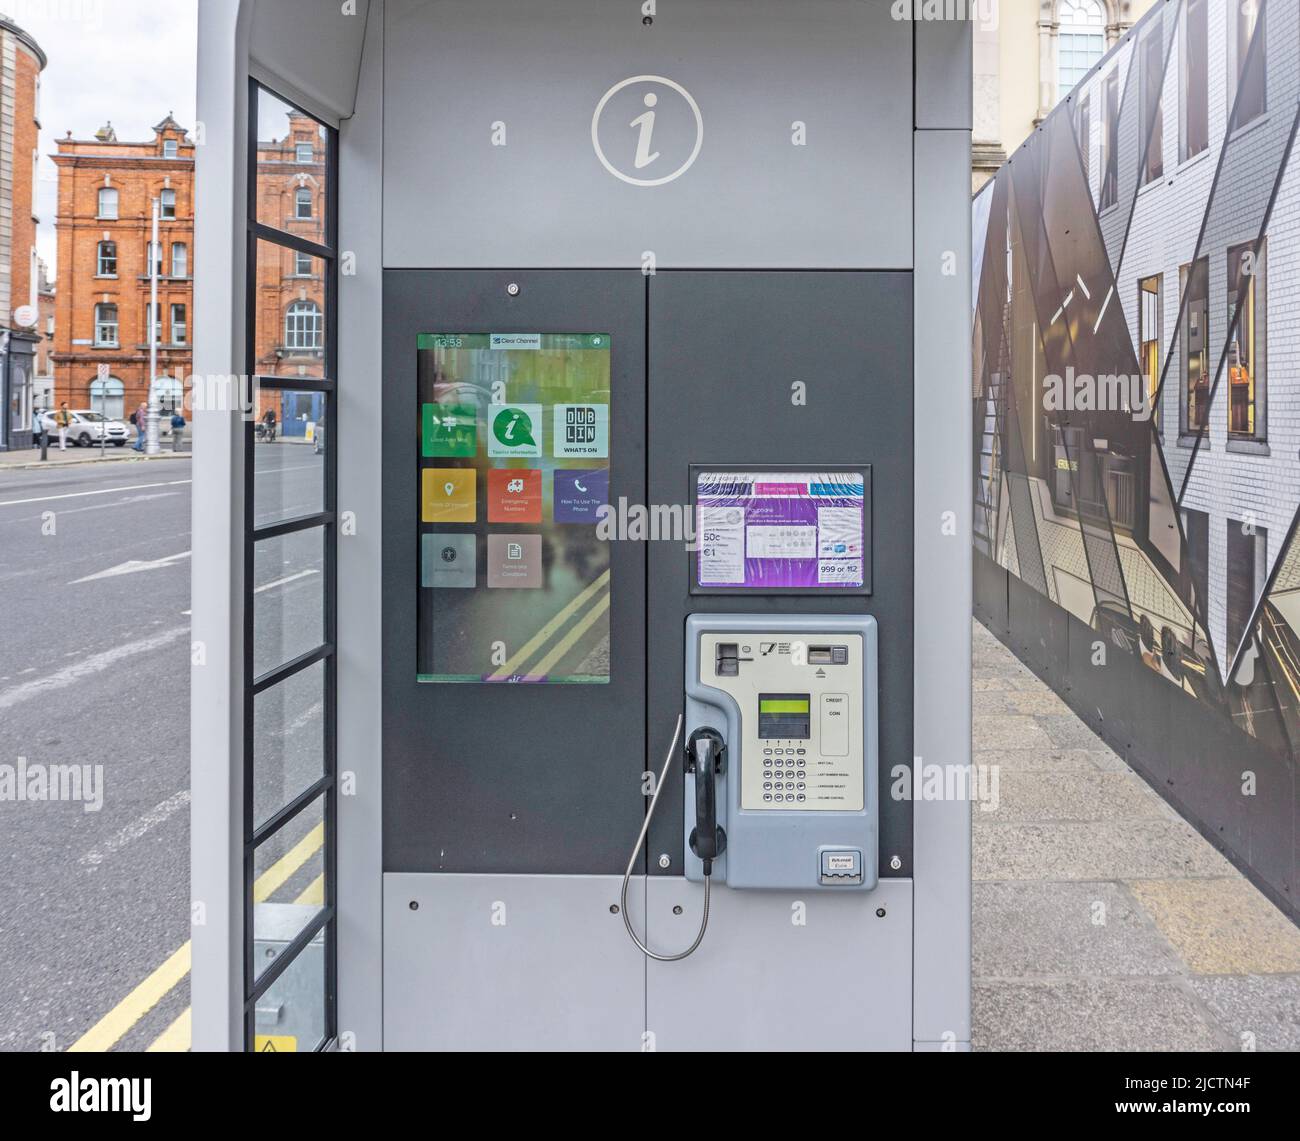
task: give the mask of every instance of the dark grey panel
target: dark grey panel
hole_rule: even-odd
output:
[[[594,0],[387,0],[386,19],[385,265],[391,267],[541,265],[639,267],[644,251],[654,251],[660,267],[908,267],[912,265],[913,28],[878,0],[714,0],[663,5],[649,26],[642,22],[641,3]],[[678,92],[662,84],[633,83],[605,104],[597,133],[612,167],[644,182],[667,178],[683,166],[699,139],[696,161],[675,178],[657,185],[630,184],[603,166],[593,143],[593,118],[605,95],[622,82],[648,76],[670,80],[694,99],[699,120]],[[647,165],[635,167],[639,119],[648,93],[657,97]]]
[[[611,495],[645,502],[645,282],[636,271],[528,271],[390,271],[385,274],[384,393],[382,460],[384,494],[383,662],[384,862],[385,871],[595,874],[621,872],[644,814],[640,783],[644,750],[645,552],[642,543],[612,543],[611,683],[607,685],[421,685],[416,682],[418,507],[417,335],[423,332],[608,332],[611,336]],[[506,295],[510,282],[521,286],[517,298]]]
[[[680,541],[649,544],[648,762],[657,772],[682,705],[685,617],[692,612],[819,613],[871,613],[879,620],[881,875],[910,875],[912,842],[911,805],[889,797],[890,769],[912,763],[913,476],[912,281],[909,273],[803,272],[661,272],[649,281],[649,495],[654,504],[689,504],[691,464],[796,464],[823,471],[839,465],[872,464],[873,533],[871,537],[873,597],[691,596],[688,558]],[[679,873],[682,848],[681,766],[661,799],[647,848],[653,873],[661,852],[672,856],[671,874]],[[807,384],[807,405],[792,404],[792,383]],[[899,869],[889,867],[894,854],[903,861]]]

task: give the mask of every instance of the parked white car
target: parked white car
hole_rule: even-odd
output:
[[[128,425],[119,420],[105,419],[100,413],[89,410],[70,410],[71,423],[68,432],[69,442],[76,446],[89,447],[99,444],[102,434],[106,443],[118,447],[124,447],[133,433]],[[46,431],[52,440],[58,440],[58,425],[56,421],[57,412],[45,412],[42,416],[42,422]]]

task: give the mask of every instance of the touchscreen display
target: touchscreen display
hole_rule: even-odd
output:
[[[610,676],[610,561],[608,543],[597,537],[598,512],[609,501],[611,340],[607,334],[422,334],[418,342],[419,495],[418,679],[430,683],[608,683]]]

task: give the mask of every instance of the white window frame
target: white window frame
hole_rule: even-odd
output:
[[[94,314],[95,322],[95,347],[118,347],[120,343],[120,313],[117,305],[113,303],[100,303],[95,306]],[[108,320],[104,314],[109,310],[113,311],[112,319]],[[111,330],[111,336],[104,335]]]
[[[118,220],[120,216],[120,191],[115,187],[104,186],[99,189],[97,200],[97,218],[104,220]],[[106,212],[106,203],[111,203],[111,212]]]
[[[319,304],[309,299],[297,299],[289,305],[285,313],[284,342],[286,348],[302,351],[321,351],[324,343],[324,322],[323,313]]]
[[[188,345],[188,306],[184,303],[176,302],[170,304],[169,309],[170,330],[171,336],[170,343],[174,345]],[[178,322],[177,317],[178,310],[181,316]]]
[[[117,241],[110,239],[103,239],[97,245],[96,277],[117,278],[118,274],[118,256]],[[106,247],[112,247],[111,256],[106,253]],[[112,267],[111,271],[105,268],[110,260]]]

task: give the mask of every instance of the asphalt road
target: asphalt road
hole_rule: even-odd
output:
[[[0,472],[0,587],[5,601],[0,649],[0,1050],[65,1050],[74,1044],[129,1050],[187,1043],[189,903],[190,460]],[[258,669],[315,636],[322,584],[319,544],[307,536],[292,536],[257,551]],[[320,701],[305,680],[263,710],[266,760],[257,782],[259,803],[276,804],[301,788],[319,768]],[[320,459],[304,446],[258,448],[259,521],[319,508]],[[78,801],[3,799],[4,765],[17,772],[21,757],[27,766],[98,766]],[[267,899],[309,902],[318,891],[319,854],[294,867],[271,867],[314,823],[307,818],[267,854]]]

